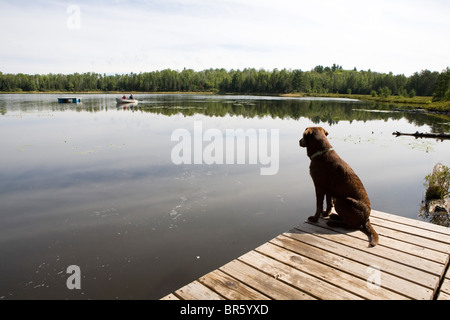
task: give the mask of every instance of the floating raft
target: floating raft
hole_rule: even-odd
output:
[[[252,300],[273,299],[277,300],[322,299],[368,299],[372,300],[411,299],[429,300],[434,299],[450,300],[450,274],[448,270],[450,250],[450,229],[425,222],[372,210],[371,223],[379,234],[379,245],[369,249],[367,237],[362,231],[328,227],[323,219],[314,224],[306,222],[284,233],[255,249],[167,295],[161,300]]]
[[[77,97],[64,97],[62,98],[57,98],[59,103],[79,103],[81,102],[81,98]]]

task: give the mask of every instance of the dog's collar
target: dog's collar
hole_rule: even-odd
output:
[[[311,156],[310,157],[311,161],[312,160],[316,157],[324,154],[328,152],[333,150],[332,146],[331,148],[326,149],[322,151],[319,151],[315,153]]]

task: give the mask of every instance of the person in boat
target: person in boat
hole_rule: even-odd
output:
[[[132,94],[131,93],[129,99],[134,99]]]
[[[126,99],[126,95],[124,94],[122,98],[122,99]]]

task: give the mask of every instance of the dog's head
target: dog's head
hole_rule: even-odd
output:
[[[326,130],[321,127],[309,127],[304,131],[302,139],[299,142],[300,146],[302,147],[306,147],[310,146],[312,140],[323,140],[324,136],[325,137],[325,141],[328,134]]]

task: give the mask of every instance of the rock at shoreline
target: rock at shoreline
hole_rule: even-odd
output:
[[[432,223],[449,227],[450,225],[450,196],[448,195],[449,183],[448,179],[439,179],[438,177],[446,171],[446,168],[443,164],[439,163],[434,166],[431,176],[428,180],[430,184],[427,189],[425,199],[422,203],[422,206],[419,215],[420,216]]]

